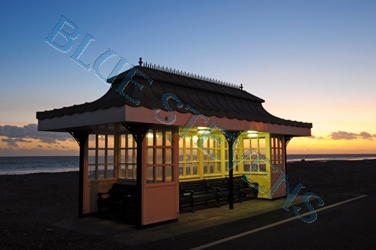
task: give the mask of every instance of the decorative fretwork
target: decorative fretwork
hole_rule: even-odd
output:
[[[91,130],[68,130],[70,131],[66,131],[74,137],[78,144],[80,146],[86,143],[88,136],[91,132]]]
[[[243,131],[231,131],[233,132],[227,131],[222,131],[222,132],[224,135],[226,139],[229,144],[231,143],[231,145],[235,142],[239,135],[243,133]]]
[[[141,143],[143,139],[148,131],[152,126],[152,124],[136,123],[124,123],[122,124],[126,129],[130,130],[129,131],[133,136],[138,145],[140,143]]]
[[[210,82],[221,85],[238,89],[243,89],[243,85],[238,85],[222,81],[215,79],[202,76],[183,71],[154,64],[148,63],[147,62],[143,63],[141,59],[139,63],[140,66],[152,69],[163,71],[174,74],[181,75],[187,77],[193,78],[204,81]]]
[[[286,148],[289,142],[293,137],[294,136],[285,136],[285,144]]]

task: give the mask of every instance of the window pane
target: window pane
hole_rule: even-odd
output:
[[[197,144],[198,138],[197,136],[193,136],[192,139],[192,148],[197,148]]]
[[[88,147],[91,148],[95,148],[96,146],[96,135],[94,134],[90,134],[88,140]]]
[[[184,159],[184,154],[183,156],[184,152],[182,149],[179,149],[179,161],[183,161]]]
[[[156,159],[157,157],[156,161],[157,159],[156,163],[161,164],[163,163],[163,149],[159,148],[157,148],[156,151]]]
[[[251,166],[252,170],[253,171],[258,171],[258,163],[254,162],[254,164],[253,162]]]
[[[179,164],[179,176],[183,176],[183,172],[184,164]]]
[[[265,148],[265,138],[259,138],[259,147],[261,148]]]
[[[172,153],[173,149],[169,148],[166,148],[165,151],[166,158],[164,163],[168,163],[166,164],[172,163]]]
[[[98,150],[98,164],[104,164],[105,162],[105,150]]]
[[[147,183],[154,183],[154,167],[147,167]]]
[[[173,180],[173,167],[171,166],[166,166],[165,169],[165,182],[172,182]]]
[[[156,167],[156,181],[159,182],[163,182],[163,168],[161,165],[160,167]]]
[[[214,142],[212,138],[210,136],[208,139],[208,146],[209,148],[213,148],[214,145],[213,144]]]
[[[102,179],[105,178],[105,166],[103,165],[99,165],[98,168],[98,179]]]
[[[134,149],[127,149],[127,163],[136,163],[136,150]]]
[[[128,134],[127,137],[127,147],[130,148],[134,148],[136,147],[136,143],[134,139],[132,134]]]
[[[252,138],[254,139],[250,139],[250,144],[252,145],[250,145],[252,149],[257,149],[258,147],[257,138]]]
[[[260,166],[259,171],[266,172],[266,165],[265,161],[261,161],[260,164]]]
[[[120,157],[120,163],[125,163],[126,161],[126,155],[127,151],[124,149],[120,150],[119,149]]]
[[[244,162],[244,171],[246,172],[251,171],[249,162]]]
[[[137,178],[137,166],[135,165],[133,165],[133,174],[132,178],[135,179]]]
[[[266,155],[266,151],[265,148],[263,148],[261,149],[260,147],[260,159],[265,159]]]
[[[121,171],[120,172],[120,176],[121,178],[125,178],[126,174],[125,176],[125,166],[123,163],[120,167]]]
[[[190,161],[191,160],[190,153],[191,155],[191,151],[188,149],[185,150],[186,156],[185,154],[186,158],[186,161]]]
[[[120,146],[121,148],[125,148],[126,146],[126,135],[120,135]]]
[[[105,135],[98,135],[98,148],[105,148]]]
[[[191,175],[191,164],[186,164],[186,175]]]
[[[128,179],[132,179],[133,177],[133,166],[132,165],[128,165],[127,168],[128,172],[127,170],[128,173],[127,179],[128,177]]]
[[[244,156],[243,154],[244,160],[250,160],[251,158],[252,150],[250,149],[244,149]]]
[[[221,173],[221,163],[219,162],[215,163],[217,164],[217,173]]]
[[[209,158],[206,151],[205,153],[204,151],[204,156],[203,154],[204,161],[207,161]]]
[[[108,163],[115,163],[114,152],[114,150],[108,150]]]
[[[153,137],[153,132],[148,132],[146,136],[147,141],[147,145],[149,146],[153,146],[153,141],[154,135]]]
[[[158,131],[155,133],[156,137],[156,146],[163,146],[163,133],[164,132]]]
[[[93,150],[89,150],[88,153],[88,163],[91,164],[95,164],[95,152],[97,151]]]
[[[184,138],[180,138],[179,141],[179,148],[183,148],[184,146]]]
[[[112,178],[116,177],[114,175],[114,165],[108,165],[107,168],[107,178]]]
[[[107,148],[114,148],[114,135],[107,135]]]
[[[88,171],[88,178],[89,180],[93,180],[96,179],[96,170],[95,165],[91,165],[87,168],[89,168]]]
[[[244,138],[243,141],[243,148],[244,150],[248,150],[250,147],[249,139],[248,138]]]
[[[193,149],[192,151],[193,161],[197,161],[198,160],[198,156],[197,153],[198,155],[197,151],[198,153],[197,149]]]
[[[203,165],[204,165],[204,174],[207,174],[208,172],[208,163],[205,162]]]
[[[192,165],[193,171],[193,175],[197,175],[198,173],[198,168],[197,163],[193,163],[193,167]]]
[[[190,136],[186,136],[185,139],[185,146],[186,148],[190,148],[191,146],[191,137]]]
[[[154,159],[153,148],[148,148],[147,153],[148,151],[148,164],[152,164],[154,163]]]
[[[167,131],[165,132],[166,136],[166,146],[170,146],[172,145],[173,135],[172,137],[172,133],[171,131]]]

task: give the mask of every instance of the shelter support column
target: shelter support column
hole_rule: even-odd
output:
[[[227,131],[222,131],[222,132],[225,136],[228,143],[228,159],[229,179],[229,198],[228,196],[229,204],[229,209],[233,209],[234,208],[233,201],[233,153],[234,145],[237,140],[238,136],[244,131],[235,131],[231,132]]]
[[[137,228],[141,228],[142,222],[142,181],[143,177],[142,176],[142,165],[143,156],[142,143],[145,136],[148,131],[152,126],[152,124],[147,124],[133,123],[129,124],[123,123],[123,126],[131,133],[137,144],[137,160],[136,167],[137,165],[136,173],[137,177],[136,182],[136,221],[137,219],[136,224]]]
[[[285,165],[285,172],[287,175],[287,170],[288,172],[287,167],[287,146],[289,142],[293,137],[291,136],[285,136],[285,140],[284,144],[285,142],[284,149],[284,160],[283,164]]]
[[[84,180],[85,159],[85,156],[87,152],[87,140],[91,130],[87,130],[83,131],[68,131],[75,139],[79,145],[79,180],[78,201],[78,216],[81,217],[83,216],[83,208]]]

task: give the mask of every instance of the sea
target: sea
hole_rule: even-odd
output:
[[[38,173],[52,173],[65,172],[78,171],[79,161],[79,156],[18,156],[16,157],[0,157],[0,175],[16,175]],[[376,160],[376,154],[287,154],[287,162],[306,161],[322,161],[343,160],[347,161],[356,160]]]

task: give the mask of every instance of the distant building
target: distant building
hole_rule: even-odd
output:
[[[282,119],[269,114],[262,106],[263,100],[247,92],[240,87],[216,81],[191,74],[149,64],[143,65],[140,59],[140,65],[120,74],[108,81],[113,83],[107,93],[96,101],[37,113],[39,131],[69,132],[76,138],[80,147],[79,215],[97,212],[97,192],[107,192],[113,183],[125,183],[136,186],[138,197],[137,205],[139,226],[175,219],[179,217],[179,182],[228,176],[237,176],[246,173],[250,181],[256,182],[263,188],[263,192],[259,192],[258,198],[271,199],[286,196],[286,191],[283,174],[286,170],[286,145],[293,136],[310,136],[312,124]],[[229,145],[225,137],[234,143],[233,170],[228,171]]]

